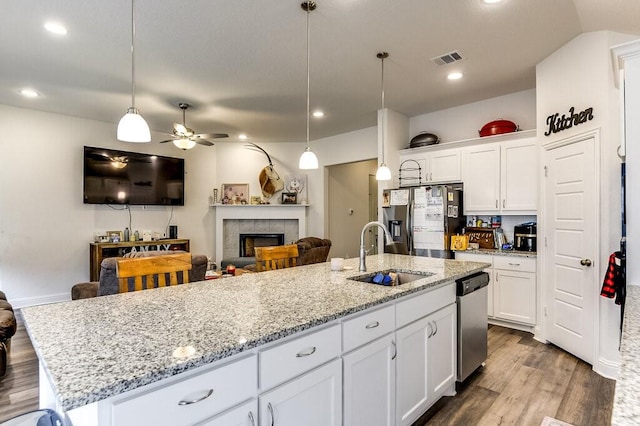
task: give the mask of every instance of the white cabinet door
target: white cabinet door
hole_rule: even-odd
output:
[[[196,426],[257,426],[258,418],[257,419],[258,411],[258,403],[256,399],[253,399],[222,414],[199,424]]]
[[[464,209],[465,215],[476,213],[491,213],[499,211],[500,189],[500,144],[487,144],[485,145],[473,146],[465,148],[463,154]]]
[[[395,366],[396,348],[393,334],[390,334],[344,356],[343,355],[344,395],[344,426],[377,426],[390,426],[395,424]]]
[[[461,149],[448,149],[446,150],[441,150],[428,153],[426,158],[427,168],[427,182],[448,182],[461,181],[462,177],[461,170]]]
[[[457,375],[457,329],[456,304],[452,304],[426,318],[432,326],[432,332],[429,338],[427,351],[428,365],[429,405],[434,403],[454,385]]]
[[[503,143],[501,149],[501,209],[503,213],[507,213],[511,212],[536,214],[537,204],[537,182],[538,160],[536,141],[534,137],[526,139]]]
[[[411,425],[420,415],[426,411],[429,405],[429,379],[428,374],[427,351],[428,338],[432,332],[432,327],[426,318],[422,318],[396,331],[397,352],[396,363],[396,426]]]
[[[342,422],[342,368],[340,358],[288,382],[264,394],[259,397],[259,425],[264,426],[276,425],[281,426],[340,426]]]
[[[518,322],[532,325],[536,325],[536,274],[531,272],[527,272],[499,269],[495,269],[494,308],[494,314],[495,318]]]

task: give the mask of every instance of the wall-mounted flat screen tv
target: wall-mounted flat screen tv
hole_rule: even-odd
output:
[[[184,159],[101,148],[84,146],[84,183],[83,187],[85,204],[159,205],[184,206],[184,180],[185,174]]]

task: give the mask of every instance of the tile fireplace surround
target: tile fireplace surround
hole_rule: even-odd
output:
[[[238,257],[239,247],[239,233],[284,233],[284,240],[286,244],[307,236],[306,231],[306,205],[223,205],[219,204],[214,206],[215,218],[215,258],[217,266],[221,264],[223,258]]]

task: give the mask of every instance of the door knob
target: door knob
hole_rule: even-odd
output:
[[[582,259],[580,262],[581,265],[586,266],[588,267],[592,265],[592,261],[589,259]]]

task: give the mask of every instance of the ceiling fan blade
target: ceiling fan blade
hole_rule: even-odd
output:
[[[192,140],[198,144],[206,146],[213,146],[214,144],[214,143],[205,139],[190,139]]]
[[[170,140],[165,140],[158,142],[161,143],[173,142],[175,139],[168,139]]]
[[[193,136],[193,138],[202,139],[212,139],[225,138],[229,137],[229,135],[225,133],[215,133],[211,134],[197,134]]]
[[[183,125],[178,123],[175,123],[173,124],[174,132],[175,133],[182,135],[183,135],[189,132],[188,131],[187,127]]]

